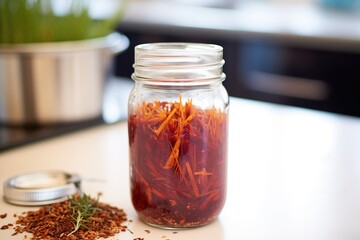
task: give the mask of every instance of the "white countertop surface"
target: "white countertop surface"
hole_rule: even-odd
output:
[[[132,240],[140,236],[147,240],[198,240],[202,239],[223,240],[243,239],[264,240],[355,240],[360,239],[360,119],[297,108],[231,98],[230,110],[228,195],[225,207],[217,220],[208,226],[187,230],[178,231],[175,235],[172,231],[152,228],[139,221],[131,204],[129,192],[127,122],[123,122],[95,127],[5,151],[0,154],[0,182],[14,175],[25,172],[42,169],[55,169],[78,173],[85,178],[82,185],[85,192],[94,196],[99,192],[103,192],[102,201],[123,208],[133,222],[127,224],[133,233],[123,232],[111,239]],[[0,198],[0,214],[7,213],[8,217],[0,220],[0,227],[12,221],[12,216],[35,208],[14,206],[7,203]],[[0,230],[0,240],[23,239],[20,235],[12,236],[12,230]],[[4,188],[0,186],[1,196]],[[143,231],[150,230],[150,234]]]
[[[132,0],[120,25],[120,29],[139,30],[154,33],[165,33],[185,35],[189,34],[194,36],[198,35],[235,40],[239,39],[256,38],[279,41],[312,47],[340,50],[360,51],[360,9],[344,11],[325,8],[320,6],[319,1],[282,1],[278,0],[258,1],[231,1],[237,3],[231,8],[217,8],[190,3],[185,1],[145,0]]]

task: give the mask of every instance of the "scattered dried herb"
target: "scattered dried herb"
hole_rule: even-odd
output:
[[[227,136],[227,113],[214,108],[204,109],[194,106],[191,99],[183,104],[181,94],[178,102],[164,102],[158,101],[141,103],[129,117],[128,121],[131,167],[131,183],[132,203],[143,221],[157,225],[177,227],[190,227],[203,225],[213,220],[221,210],[225,201],[226,182]]]
[[[0,229],[3,230],[8,229],[10,227],[7,225],[3,225]]]
[[[30,240],[44,239],[49,240],[76,240],[80,239],[95,240],[99,238],[111,237],[127,228],[127,226],[122,224],[127,220],[126,215],[124,211],[108,204],[102,203],[97,200],[92,199],[90,200],[87,194],[85,199],[84,196],[75,195],[65,201],[44,206],[35,211],[30,211],[18,216],[16,222],[13,235],[25,232],[31,233],[34,236],[26,238]],[[91,216],[87,215],[80,223],[80,227],[74,232],[74,208],[76,213],[80,205],[82,208],[85,203],[90,204],[90,209],[96,208]],[[79,211],[83,213],[84,208]],[[73,206],[78,205],[77,208]]]

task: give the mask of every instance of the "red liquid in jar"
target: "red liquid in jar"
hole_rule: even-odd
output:
[[[227,154],[227,113],[214,109],[201,109],[192,105],[191,99],[184,105],[180,99],[179,103],[157,102],[144,103],[136,109],[135,113],[129,115],[128,123],[130,152],[130,174],[132,203],[141,219],[150,224],[165,227],[194,227],[204,225],[215,219],[225,204],[226,190]]]

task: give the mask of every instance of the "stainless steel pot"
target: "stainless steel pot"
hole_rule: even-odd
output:
[[[114,55],[123,51],[130,45],[127,37],[118,33],[114,33],[102,38],[69,42],[0,45],[0,122],[13,125],[29,125],[56,124],[82,121],[91,119],[101,116],[104,84],[111,68],[111,61]]]

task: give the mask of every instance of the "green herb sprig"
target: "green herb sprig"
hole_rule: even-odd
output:
[[[114,31],[121,20],[126,10],[130,0],[121,0],[118,5],[114,5],[114,12],[103,18],[96,18],[90,14],[91,1],[83,0],[77,0],[71,1],[70,5],[65,13],[59,14],[55,13],[55,8],[54,1],[48,0],[0,0],[0,44],[12,44],[67,41],[82,40],[103,37]],[[66,5],[66,1],[62,4]]]
[[[72,196],[69,200],[69,206],[72,210],[71,218],[73,219],[74,223],[74,230],[68,234],[68,236],[72,235],[76,232],[81,228],[89,229],[84,223],[89,220],[89,219],[97,210],[101,210],[98,207],[99,199],[101,194],[99,193],[96,200],[92,199],[89,195],[83,194],[80,196]]]

